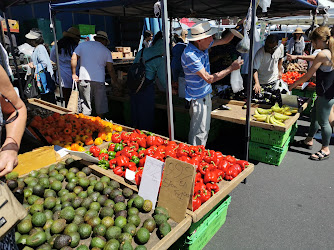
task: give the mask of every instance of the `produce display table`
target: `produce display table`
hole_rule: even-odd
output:
[[[73,113],[72,111],[68,109],[51,103],[44,101],[40,99],[34,98],[27,99],[29,100],[27,101],[31,104],[47,110],[61,114],[68,114]]]
[[[246,125],[246,112],[247,110],[243,108],[245,103],[241,101],[229,100],[224,100],[221,99],[213,101],[213,106],[217,107],[211,113],[211,118],[227,121],[234,123]],[[300,116],[300,112],[306,108],[309,102],[306,102],[301,108],[299,112],[292,116],[285,122],[286,126],[279,126],[262,122],[257,121],[251,118],[250,125],[253,127],[258,127],[266,129],[278,131],[285,132],[291,128],[296,122]],[[254,114],[255,109],[259,107],[270,108],[269,106],[255,104],[251,104],[251,114]],[[220,110],[218,107],[222,104],[227,104],[230,110]]]

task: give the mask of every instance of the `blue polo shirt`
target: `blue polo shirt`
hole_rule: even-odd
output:
[[[210,67],[208,49],[212,46],[213,42],[209,45],[209,48],[204,51],[199,50],[197,47],[190,43],[188,45],[184,50],[181,59],[182,66],[184,71],[186,84],[185,91],[185,98],[188,100],[195,99],[199,99],[204,97],[212,92],[211,84],[207,83],[204,79],[197,75],[196,72],[200,71],[203,67],[210,75]]]

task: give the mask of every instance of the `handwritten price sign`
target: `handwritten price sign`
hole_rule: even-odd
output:
[[[192,198],[195,173],[195,168],[193,165],[177,160],[173,158],[169,157],[166,161],[164,171],[162,183],[160,191],[158,205],[167,208],[171,217],[174,221],[179,222],[183,220],[185,216],[188,205]]]

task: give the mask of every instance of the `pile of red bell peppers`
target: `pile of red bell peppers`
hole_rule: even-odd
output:
[[[92,146],[89,153],[99,158],[99,166],[105,169],[112,169],[115,174],[124,177],[126,168],[136,172],[135,179],[138,186],[140,183],[144,165],[147,155],[163,162],[169,156],[191,164],[196,166],[196,172],[193,202],[193,210],[195,211],[215,193],[219,191],[218,183],[224,179],[228,181],[233,179],[250,164],[246,161],[237,159],[230,155],[225,156],[220,152],[212,150],[206,150],[204,146],[190,146],[186,144],[173,141],[165,140],[158,136],[151,134],[146,134],[139,130],[132,132],[113,133],[112,140],[107,149],[101,149],[96,146]]]

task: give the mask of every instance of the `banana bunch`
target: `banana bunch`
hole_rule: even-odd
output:
[[[297,108],[293,108],[286,105],[284,105],[281,107],[279,107],[278,103],[275,103],[275,105],[271,107],[271,110],[275,112],[275,113],[279,113],[289,116],[293,114],[293,113],[297,113],[298,111],[298,109]]]
[[[277,113],[272,113],[274,114],[256,114],[252,116],[258,121],[262,122],[266,122],[266,123],[275,125],[280,126],[285,126],[284,121],[288,119],[289,119],[289,117],[285,115]]]

